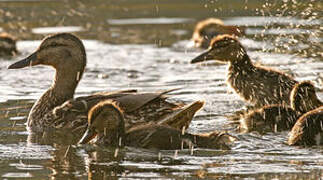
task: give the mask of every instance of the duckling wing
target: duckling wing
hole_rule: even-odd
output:
[[[274,104],[283,104],[290,105],[289,99],[290,93],[293,87],[297,82],[292,78],[282,73],[268,68],[260,67],[256,67],[252,69],[252,70],[240,73],[229,80],[238,94],[242,95],[245,99],[258,107],[261,107],[265,105]]]
[[[308,112],[299,118],[289,134],[288,143],[290,145],[322,145],[323,143],[323,106],[321,106],[321,107],[314,110]]]
[[[181,131],[175,129],[168,126],[160,125],[152,123],[150,124],[140,125],[132,128],[128,131],[127,132],[125,145],[135,147],[139,147],[148,149],[167,150],[171,150],[180,149],[184,147],[188,147],[186,146],[193,143],[192,141],[191,143],[189,138],[185,138],[181,133]]]

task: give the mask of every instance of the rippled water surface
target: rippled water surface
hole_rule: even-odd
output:
[[[17,44],[20,54],[11,59],[1,58],[0,63],[0,178],[35,178],[40,179],[50,177],[60,179],[107,179],[120,177],[137,179],[146,178],[185,179],[204,178],[208,179],[225,178],[245,178],[266,179],[270,178],[309,179],[323,179],[323,150],[321,146],[309,147],[291,147],[285,144],[288,132],[270,133],[262,135],[256,133],[240,134],[234,131],[234,126],[230,124],[226,117],[245,107],[245,103],[226,86],[226,65],[214,63],[193,65],[188,62],[204,50],[191,48],[189,41],[194,24],[200,19],[211,16],[223,17],[225,24],[246,26],[246,36],[240,39],[253,62],[281,70],[293,76],[297,80],[312,80],[317,88],[319,98],[323,99],[322,27],[322,17],[319,13],[322,9],[322,3],[316,1],[305,4],[286,4],[286,9],[283,13],[278,10],[273,11],[274,5],[263,4],[256,1],[228,6],[222,1],[217,2],[169,1],[157,3],[143,1],[137,4],[126,1],[99,6],[101,1],[85,4],[66,1],[64,5],[60,2],[48,2],[26,1],[22,2],[1,2],[1,30],[13,32],[19,40]],[[184,101],[188,103],[197,100],[203,100],[207,103],[197,114],[188,130],[195,133],[216,130],[226,130],[239,138],[230,151],[197,149],[192,152],[188,150],[158,152],[128,147],[120,150],[116,157],[115,149],[89,146],[73,146],[52,142],[32,142],[28,137],[25,124],[29,110],[37,98],[50,86],[54,73],[52,68],[40,66],[16,70],[7,70],[7,66],[15,60],[25,57],[37,48],[43,35],[54,32],[72,32],[82,37],[86,49],[88,62],[85,74],[76,91],[76,96],[85,95],[100,91],[111,91],[123,89],[137,89],[143,92],[151,92],[174,88],[183,88],[173,93],[171,101]],[[40,18],[39,23],[27,18],[23,6],[32,7],[31,17]],[[63,13],[60,19],[56,16],[66,7],[74,16]],[[184,7],[179,10],[173,6],[180,6]],[[48,11],[38,11],[42,7]],[[78,7],[73,12],[70,7]]]

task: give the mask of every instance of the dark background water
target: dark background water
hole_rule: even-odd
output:
[[[0,1],[0,29],[16,36],[18,40],[18,49],[22,53],[12,59],[2,58],[0,62],[0,174],[1,178],[30,178],[41,179],[50,177],[60,179],[138,178],[192,179],[197,178],[244,178],[267,179],[271,178],[308,179],[322,179],[323,167],[322,147],[290,147],[285,144],[288,132],[271,133],[263,135],[253,133],[241,135],[233,131],[234,127],[225,118],[246,105],[225,85],[226,65],[211,64],[206,65],[190,65],[189,60],[203,51],[189,47],[191,35],[196,22],[207,17],[217,17],[223,19],[226,24],[246,27],[246,35],[240,39],[254,62],[281,70],[293,76],[298,80],[312,80],[317,88],[318,96],[323,100],[322,25],[322,16],[323,4],[320,0],[308,1],[261,1],[253,0],[237,1],[157,0],[151,1],[145,0],[135,1],[125,0],[105,1],[101,0],[85,1]],[[179,87],[184,88],[173,94],[172,101],[182,100],[186,102],[197,100],[206,100],[206,105],[194,119],[189,129],[190,132],[208,132],[214,130],[227,130],[241,139],[228,151],[223,151],[199,149],[195,150],[192,156],[190,151],[163,151],[160,156],[157,152],[131,148],[122,149],[116,158],[114,149],[105,149],[88,146],[70,146],[55,142],[59,137],[51,142],[35,141],[31,140],[25,126],[27,115],[32,104],[50,86],[54,71],[47,67],[37,67],[9,71],[6,67],[15,60],[22,58],[35,50],[44,36],[56,32],[72,32],[82,38],[88,55],[88,65],[83,79],[77,89],[76,96],[86,95],[97,91],[133,88],[148,92]]]

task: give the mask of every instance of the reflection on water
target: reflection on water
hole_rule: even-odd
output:
[[[59,33],[59,32],[62,33],[68,33],[82,31],[83,29],[82,27],[76,26],[63,26],[61,27],[48,27],[36,28],[32,29],[32,32],[36,34],[44,34]]]
[[[195,133],[227,129],[241,140],[235,143],[230,151],[197,149],[192,152],[188,150],[158,152],[132,148],[115,149],[90,146],[69,145],[73,135],[68,133],[62,135],[46,133],[38,135],[30,135],[24,127],[30,109],[35,100],[52,84],[53,69],[42,66],[17,70],[7,70],[6,68],[12,61],[5,59],[0,60],[0,177],[5,178],[33,177],[39,179],[55,178],[60,179],[108,179],[120,177],[135,178],[163,178],[167,179],[190,178],[244,178],[267,179],[277,178],[302,179],[319,179],[323,173],[323,151],[321,147],[304,148],[300,147],[290,147],[285,144],[288,132],[272,133],[262,135],[255,133],[241,135],[236,133],[225,117],[244,107],[244,103],[225,85],[226,65],[214,63],[195,65],[189,64],[189,60],[203,51],[188,46],[195,20],[214,15],[226,16],[224,24],[233,24],[247,27],[247,36],[241,39],[242,44],[248,49],[248,53],[254,62],[279,69],[292,75],[298,80],[312,80],[317,88],[318,96],[323,100],[322,81],[323,64],[319,61],[322,57],[321,40],[318,32],[321,22],[320,18],[310,18],[314,15],[282,16],[250,17],[254,14],[253,7],[261,8],[263,4],[250,0],[247,9],[243,12],[238,10],[241,5],[235,6],[231,15],[221,13],[228,6],[221,1],[204,5],[193,1],[185,3],[177,1],[162,4],[146,3],[135,3],[124,1],[118,1],[114,5],[94,6],[102,1],[96,1],[86,4],[74,1],[67,3],[41,2],[0,3],[1,12],[0,24],[4,30],[12,29],[18,39],[29,39],[18,42],[18,48],[21,53],[16,59],[23,58],[36,49],[42,36],[38,33],[51,33],[51,31],[81,31],[76,33],[85,39],[98,39],[96,40],[83,40],[87,52],[88,62],[85,74],[76,91],[76,96],[84,95],[105,90],[136,89],[147,92],[182,87],[170,100],[175,101],[179,99],[189,102],[195,100],[205,100],[206,104],[192,122],[189,131]],[[31,12],[27,7],[32,8],[31,17],[40,20],[33,22],[24,14]],[[315,7],[307,6],[315,13],[321,3],[314,1]],[[173,7],[175,3],[182,3],[181,9]],[[45,5],[50,15],[41,10]],[[67,17],[63,19],[56,14],[62,14]],[[214,12],[215,5],[218,11]],[[207,10],[213,10],[207,14]],[[220,12],[219,7],[223,8]],[[288,5],[292,9],[296,9]]]

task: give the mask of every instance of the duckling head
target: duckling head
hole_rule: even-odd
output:
[[[290,98],[291,106],[296,111],[304,113],[312,110],[317,108],[318,107],[323,105],[323,104],[318,98],[315,92],[315,88],[313,84],[309,81],[304,81],[295,85],[292,91],[291,92]]]
[[[80,39],[73,35],[68,33],[61,33],[46,37],[42,42],[39,47],[36,51],[26,58],[19,61],[9,66],[8,69],[18,69],[23,68],[28,66],[45,65],[51,66],[58,70],[61,69],[66,69],[65,73],[66,72],[74,71],[80,73],[81,76],[83,72],[86,65],[86,58],[85,49]]]
[[[238,28],[234,26],[228,26],[224,25],[223,21],[219,19],[215,18],[208,18],[206,19],[201,21],[197,23],[194,30],[192,38],[196,47],[199,47],[208,48],[212,38],[217,36],[220,35],[226,34],[235,35],[239,36],[243,34],[243,30]]]
[[[96,105],[89,111],[88,116],[88,124],[87,129],[78,144],[85,144],[87,143],[97,136],[97,143],[103,143],[109,145],[121,146],[121,138],[125,135],[124,119],[122,111],[114,102],[107,100],[109,101],[104,101]]]
[[[16,39],[10,35],[6,33],[0,33],[0,55],[9,55],[11,56],[17,54],[18,50],[17,52],[16,43]]]
[[[241,61],[244,57],[246,54],[246,52],[244,48],[240,43],[236,37],[230,35],[224,34],[226,35],[221,35],[216,37],[212,39],[209,47],[207,51],[194,58],[191,62],[192,63],[196,63],[211,60],[216,60],[222,62],[230,62],[232,63],[236,61]]]

